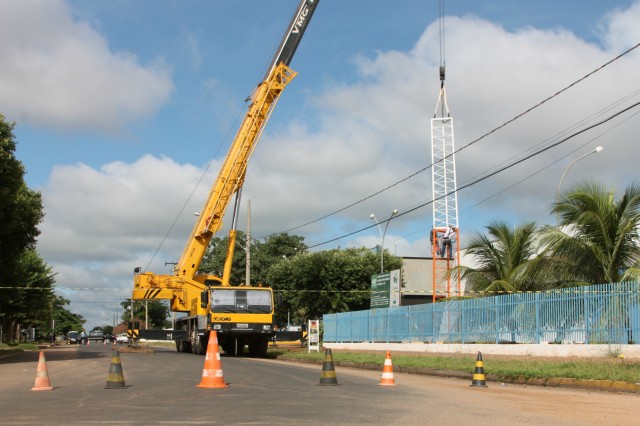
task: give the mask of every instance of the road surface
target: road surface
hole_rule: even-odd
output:
[[[163,349],[150,353],[119,353],[125,388],[105,389],[108,373],[112,366],[111,346],[91,345],[87,346],[67,346],[45,351],[47,374],[54,389],[50,391],[30,391],[35,382],[38,362],[38,351],[0,358],[0,423],[8,425],[25,424],[263,424],[268,425],[303,424],[475,425],[623,425],[640,424],[640,395],[505,385],[490,382],[488,388],[471,388],[468,380],[394,374],[395,387],[379,386],[381,372],[336,368],[338,386],[319,386],[321,367],[269,360],[221,357],[223,376],[229,387],[222,389],[202,389],[195,386],[201,381],[205,357]]]

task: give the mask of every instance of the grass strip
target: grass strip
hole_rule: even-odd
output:
[[[596,359],[568,359],[564,360],[550,359],[508,359],[503,357],[495,358],[485,355],[483,359],[485,374],[492,374],[504,379],[513,378],[565,378],[621,381],[629,383],[640,383],[640,362],[621,359],[608,358]],[[438,356],[430,355],[392,355],[393,366],[455,371],[473,373],[475,367],[476,355],[464,355]],[[358,364],[384,365],[385,353],[367,353],[332,351],[333,361],[338,362],[348,362]],[[269,354],[278,359],[322,362],[324,358],[324,353],[312,353],[296,351],[276,350],[271,349]]]

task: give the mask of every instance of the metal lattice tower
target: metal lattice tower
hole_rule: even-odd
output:
[[[431,143],[433,215],[432,229],[431,233],[433,284],[432,294],[434,303],[437,298],[461,295],[461,279],[459,270],[453,268],[460,266],[460,236],[458,220],[458,213],[453,120],[449,112],[444,84],[445,67],[440,65],[440,77],[441,83],[440,92],[434,115],[431,121]],[[454,235],[448,240],[448,250],[439,242],[439,238],[444,238],[447,227],[454,228]],[[437,116],[440,109],[440,117]]]
[[[440,228],[448,226],[458,228],[458,216],[456,174],[454,148],[453,118],[449,114],[444,86],[442,84],[435,115],[431,120],[431,137],[432,185],[433,207],[433,228]],[[442,101],[442,116],[436,118],[438,107]]]

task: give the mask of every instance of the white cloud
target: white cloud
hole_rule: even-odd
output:
[[[122,300],[130,295],[133,284],[133,268],[137,266],[147,267],[156,249],[163,245],[148,269],[165,274],[171,270],[164,262],[176,261],[194,222],[193,212],[199,210],[208,192],[207,184],[199,185],[167,239],[163,239],[188,197],[190,190],[195,188],[202,174],[202,170],[190,165],[180,165],[169,159],[146,156],[131,164],[118,162],[110,163],[97,170],[82,164],[57,167],[53,172],[48,186],[43,189],[43,202],[46,215],[40,228],[42,232],[38,242],[38,250],[57,274],[56,280],[62,296],[80,303],[71,310],[96,321],[95,313],[108,316],[94,325],[111,324],[110,317],[117,306],[110,304],[97,306],[86,302]],[[202,181],[212,181],[212,176],[208,173]]]
[[[74,20],[72,11],[63,0],[26,0],[17,2],[1,2],[0,7],[0,108],[10,119],[35,126],[66,130],[97,130],[107,132],[117,131],[129,122],[152,115],[170,98],[173,87],[167,67],[159,56],[154,63],[143,66],[132,52],[111,50],[103,36],[94,30],[88,23]]]
[[[637,44],[640,40],[640,28],[637,23],[640,19],[640,2],[636,2],[625,10],[617,9],[609,14],[603,21],[600,27],[600,31],[608,49],[612,51],[623,51]]]

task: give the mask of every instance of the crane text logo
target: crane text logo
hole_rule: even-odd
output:
[[[231,321],[231,319],[230,317],[214,316],[213,319],[213,321]]]
[[[292,31],[293,34],[299,34],[300,32],[301,27],[303,26],[307,16],[309,12],[309,7],[305,5],[304,9],[301,11],[296,20],[296,22]]]

